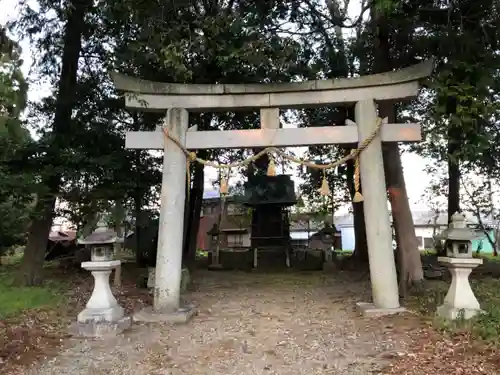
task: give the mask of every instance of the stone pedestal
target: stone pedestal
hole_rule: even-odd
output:
[[[158,322],[169,323],[187,323],[192,317],[196,315],[197,311],[194,306],[188,306],[184,307],[164,308],[159,309],[152,307],[147,307],[134,314],[133,320],[137,322],[154,323]],[[180,292],[185,292],[190,282],[190,275],[188,269],[182,269],[181,274],[181,280],[179,288]],[[156,276],[156,267],[148,267],[148,275],[147,288],[151,290],[155,290]]]
[[[215,248],[212,252],[211,260],[211,264],[208,267],[209,270],[222,270],[223,268],[222,264],[220,262],[220,250],[218,245],[217,244]]]
[[[333,272],[337,270],[336,263],[335,265],[334,258],[336,258],[336,255],[331,249],[327,248],[328,249],[324,249],[324,260],[322,268],[324,272]]]
[[[215,270],[215,271],[219,270],[223,270],[223,265],[219,263],[213,263],[208,266],[209,271],[210,270]]]
[[[322,267],[323,271],[329,273],[333,273],[338,271],[337,265],[332,261],[330,262],[324,262]]]
[[[111,291],[109,281],[109,277],[113,269],[120,265],[120,261],[116,260],[111,261],[97,261],[83,262],[81,267],[91,272],[94,278],[94,289],[85,309],[78,314],[77,323],[72,326],[71,330],[77,335],[88,336],[92,337],[118,333],[131,326],[131,317],[124,317],[124,310],[118,303]]]
[[[452,276],[452,281],[449,289],[443,304],[437,308],[437,314],[442,317],[453,320],[458,318],[469,319],[482,312],[480,305],[475,296],[471,288],[469,280],[469,276],[472,270],[483,263],[483,259],[467,258],[461,258],[439,257],[438,261],[444,265],[449,269]]]

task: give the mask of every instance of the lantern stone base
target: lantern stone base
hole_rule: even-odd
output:
[[[70,331],[74,334],[79,336],[92,337],[104,336],[112,334],[116,334],[130,327],[132,322],[131,317],[124,317],[124,309],[118,303],[112,293],[109,283],[109,277],[113,269],[120,265],[120,261],[99,261],[83,262],[81,267],[91,272],[94,278],[94,289],[85,309],[78,314],[77,322],[70,327]]]
[[[437,315],[443,318],[452,320],[461,319],[467,320],[472,318],[477,315],[483,313],[483,310],[479,309],[470,309],[458,308],[451,306],[447,304],[443,304],[438,307],[436,311]]]
[[[189,322],[197,313],[197,309],[193,306],[188,306],[186,307],[179,308],[174,311],[157,311],[152,308],[154,307],[147,307],[137,313],[133,315],[133,320],[137,322],[152,323],[162,323],[181,324],[185,324]]]
[[[324,262],[322,266],[323,271],[329,273],[337,272],[338,270],[337,265],[332,261],[327,261],[329,262]]]
[[[97,322],[103,321],[108,322],[114,322],[119,320],[124,317],[124,309],[117,304],[109,308],[86,308],[78,314],[77,321],[80,323],[85,323],[90,321]]]
[[[356,302],[356,308],[357,312],[366,317],[376,317],[387,316],[406,312],[406,309],[404,307],[392,308],[379,308],[374,305],[376,304],[365,302]]]
[[[96,321],[90,320],[86,322],[76,322],[70,325],[70,334],[77,337],[92,338],[102,338],[111,336],[115,336],[130,328],[132,325],[132,317],[123,317],[113,322],[105,321]]]
[[[482,312],[480,305],[475,296],[471,288],[469,281],[469,276],[472,270],[483,263],[483,259],[464,258],[438,257],[438,261],[448,268],[452,276],[452,281],[449,289],[443,304],[437,308],[437,315],[452,320],[459,319],[469,319]]]
[[[224,269],[222,265],[223,264],[217,263],[212,263],[214,264],[210,264],[208,267],[209,270],[222,270]]]

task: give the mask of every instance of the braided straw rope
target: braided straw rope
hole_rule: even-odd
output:
[[[187,157],[188,187],[190,184],[190,176],[189,167],[191,162],[197,162],[203,165],[213,167],[217,169],[229,169],[247,166],[261,157],[267,154],[271,160],[270,162],[274,167],[273,154],[278,155],[291,162],[311,168],[323,171],[323,186],[326,182],[325,171],[338,166],[344,164],[350,160],[355,159],[355,169],[354,180],[355,194],[353,200],[355,202],[361,202],[363,198],[360,191],[359,154],[367,148],[380,131],[382,124],[382,118],[377,118],[376,126],[372,133],[358,145],[356,149],[351,150],[350,154],[336,161],[325,164],[318,164],[311,161],[298,158],[287,154],[282,150],[275,147],[268,147],[256,154],[241,161],[227,164],[217,163],[213,161],[203,159],[198,157],[195,152],[190,151],[183,146],[176,138],[170,135],[167,128],[163,127],[164,136],[169,139],[179,147]]]
[[[353,198],[353,202],[357,203],[363,201],[363,198],[360,192],[360,172],[359,161],[359,157],[356,157],[355,162],[354,160],[355,165],[354,178],[354,185],[355,193]]]

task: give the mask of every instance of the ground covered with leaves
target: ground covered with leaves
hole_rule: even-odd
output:
[[[412,297],[406,302],[409,309],[415,311],[422,325],[416,335],[412,335],[413,344],[408,352],[402,353],[392,362],[391,366],[387,369],[388,373],[401,374],[426,374],[435,373],[472,374],[500,374],[500,354],[498,350],[500,346],[500,279],[489,277],[490,272],[485,273],[481,270],[471,282],[472,288],[486,313],[468,321],[460,320],[450,322],[434,317],[436,309],[443,301],[449,286],[449,282],[441,281],[428,281],[425,293],[421,296]],[[490,263],[487,267],[488,271],[494,265]]]
[[[28,366],[55,356],[66,347],[74,345],[68,333],[68,325],[75,320],[76,316],[84,307],[90,296],[93,285],[92,276],[88,273],[73,269],[64,269],[55,264],[49,264],[45,269],[45,284],[39,287],[31,288],[18,287],[13,285],[13,280],[18,267],[16,263],[9,265],[7,260],[0,268],[0,373],[4,375],[9,374],[25,374]],[[121,288],[114,288],[114,294],[129,313],[145,305],[151,304],[151,297],[146,291],[136,288],[135,282],[136,270],[129,271],[125,268],[125,280]]]
[[[442,302],[448,286],[446,281],[428,282],[426,293],[406,301],[409,312],[401,315],[376,319],[369,319],[358,316],[353,309],[356,301],[370,299],[369,280],[359,281],[359,275],[341,271],[335,275],[316,272],[286,273],[243,273],[199,271],[193,276],[194,282],[185,298],[199,306],[199,314],[188,325],[171,327],[158,325],[136,325],[126,334],[107,340],[79,340],[68,338],[67,327],[88,300],[93,280],[85,273],[68,272],[55,268],[47,268],[47,284],[41,288],[17,291],[6,287],[13,270],[4,267],[0,275],[1,287],[17,298],[17,310],[0,298],[0,374],[132,374],[136,375],[173,374],[340,374],[496,374],[500,373],[500,357],[497,353],[500,321],[500,281],[488,277],[473,281],[473,287],[487,314],[468,322],[448,323],[434,319],[435,308]],[[137,270],[124,268],[122,288],[114,288],[114,293],[128,312],[136,311],[152,301],[146,290],[136,288]]]

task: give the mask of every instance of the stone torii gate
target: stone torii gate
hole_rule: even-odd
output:
[[[166,112],[164,123],[169,133],[188,149],[290,147],[332,144],[355,144],[364,140],[374,131],[378,119],[376,102],[409,100],[416,97],[419,89],[419,81],[429,76],[432,70],[432,61],[427,61],[398,71],[347,79],[321,80],[292,83],[264,84],[174,84],[146,81],[114,73],[113,78],[116,88],[125,93],[125,103],[128,108],[144,111]],[[184,209],[186,186],[186,155],[173,141],[169,141],[158,130],[152,131],[126,132],[126,148],[164,150],[159,233],[153,310],[149,311],[150,320],[174,319],[187,320],[192,314],[191,309],[180,308],[180,294]],[[364,207],[373,303],[359,303],[358,307],[366,314],[388,314],[400,311],[397,277],[392,246],[392,233],[389,218],[382,153],[382,142],[415,142],[421,140],[420,124],[392,124],[384,123],[380,132],[360,155],[360,175],[364,198]],[[279,108],[311,107],[332,104],[355,105],[355,121],[342,126],[311,127],[287,129],[279,128]],[[261,128],[253,130],[201,131],[189,127],[189,112],[235,110],[259,107],[261,116]]]

